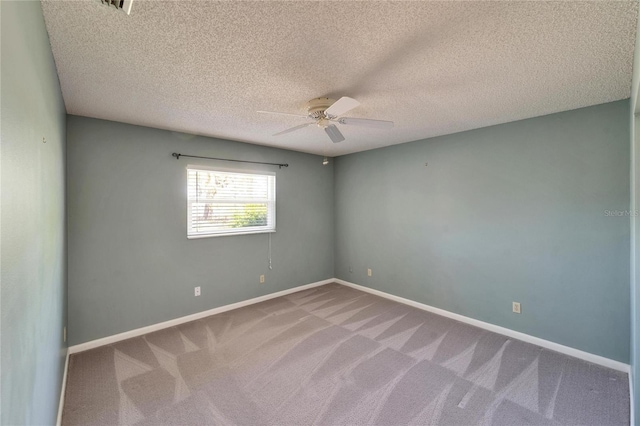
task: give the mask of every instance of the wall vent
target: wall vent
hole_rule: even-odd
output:
[[[128,15],[130,14],[133,1],[134,0],[100,0],[101,3],[110,7],[114,7],[119,10],[123,11]]]

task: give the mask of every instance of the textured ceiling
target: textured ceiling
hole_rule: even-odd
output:
[[[73,114],[334,156],[627,98],[630,94],[637,2],[301,2],[135,1],[130,16],[101,5],[97,0],[69,1],[43,0],[43,8],[67,110]],[[314,126],[275,138],[272,134],[305,122],[301,118],[256,114],[257,109],[303,114],[306,101],[319,96],[351,96],[362,103],[346,116],[393,120],[396,128],[383,130],[340,126],[347,140],[334,145],[322,130]]]

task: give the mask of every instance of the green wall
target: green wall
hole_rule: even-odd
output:
[[[335,166],[335,203],[336,207],[335,274],[339,278],[626,363],[629,359],[630,314],[629,309],[629,100],[616,102],[339,157]],[[511,301],[522,303],[522,315],[511,313]],[[373,277],[367,277],[366,269],[373,269]]]
[[[636,115],[640,112],[640,104],[638,100],[640,81],[640,30],[636,34],[636,44],[634,56],[634,65],[630,114],[631,171],[630,172],[631,194],[630,210],[635,213],[631,216],[631,272],[630,276],[631,288],[630,296],[631,314],[631,349],[630,353],[631,379],[631,385],[634,391],[633,407],[636,414],[634,425],[640,426],[640,395],[638,391],[640,387],[639,379],[640,375],[640,258],[640,250],[638,246],[640,242],[640,228],[636,214],[639,210],[640,186],[638,179],[640,175],[640,116]],[[640,19],[638,24],[640,28]]]
[[[1,92],[0,99],[1,141],[1,271],[0,275],[1,323],[1,391],[2,395],[0,423],[8,425],[55,424],[60,393],[66,348],[62,332],[66,321],[65,184],[65,110],[42,13],[40,2],[1,1]]]
[[[69,307],[70,345],[80,343],[305,284],[333,277],[333,165],[323,166],[319,156],[75,116],[68,116],[68,175]],[[277,231],[272,236],[273,270],[268,270],[268,234],[212,237],[188,240],[186,236],[186,168],[189,164],[276,171],[277,179]],[[185,158],[177,160],[171,156],[172,151],[185,154],[290,164],[288,168],[252,165]],[[194,297],[194,286],[202,286],[202,296]],[[266,275],[266,283],[259,284],[260,274]]]
[[[636,115],[640,113],[640,105],[638,101],[640,86],[640,21],[638,19],[636,33],[630,105],[630,121],[631,135],[630,139],[631,149],[631,169],[630,173],[631,191],[631,201],[630,210],[635,213],[631,216],[631,272],[630,276],[631,288],[630,296],[631,312],[631,350],[630,355],[631,375],[632,379],[631,384],[634,391],[634,398],[632,402],[635,413],[635,425],[640,426],[640,395],[638,391],[640,387],[640,278],[640,251],[638,247],[640,240],[640,229],[635,212],[639,210],[638,200],[640,199],[640,184],[638,180],[640,169],[640,118]]]
[[[638,391],[640,386],[638,379],[640,375],[640,294],[638,273],[640,273],[640,250],[638,250],[638,244],[640,241],[640,228],[637,222],[637,212],[639,212],[638,199],[640,199],[640,185],[638,182],[638,173],[640,170],[640,118],[631,112],[631,150],[632,154],[631,159],[631,206],[630,210],[635,213],[631,216],[631,236],[632,240],[631,249],[631,290],[630,294],[631,310],[631,319],[630,323],[631,329],[631,344],[630,359],[632,382],[632,386],[635,391],[633,404],[635,409],[635,425],[640,426],[640,395]]]

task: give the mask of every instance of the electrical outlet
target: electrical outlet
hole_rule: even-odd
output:
[[[349,273],[353,273],[353,271],[352,266],[349,266]]]
[[[63,328],[63,342],[66,342],[67,340],[67,329],[65,325]]]
[[[367,274],[370,278],[372,275],[372,269],[367,269]]]
[[[512,302],[512,309],[514,313],[521,314],[521,304],[518,302]]]
[[[194,288],[194,294],[196,297],[201,295],[201,287],[199,286]]]
[[[260,283],[264,283],[265,281],[265,275],[260,275],[260,279],[259,277]]]

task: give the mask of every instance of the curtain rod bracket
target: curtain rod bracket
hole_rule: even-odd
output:
[[[179,160],[181,156],[193,158],[197,158],[214,160],[225,161],[244,163],[258,164],[271,165],[277,166],[281,169],[290,165],[286,163],[274,163],[264,162],[250,161],[230,159],[210,157],[187,155],[173,152],[172,156]]]

